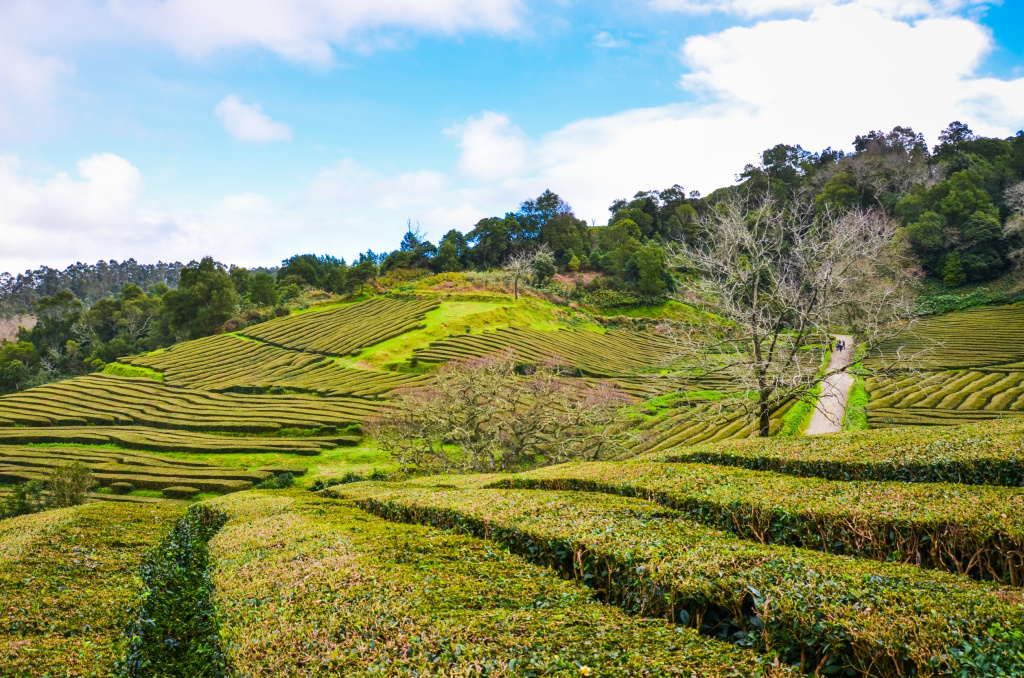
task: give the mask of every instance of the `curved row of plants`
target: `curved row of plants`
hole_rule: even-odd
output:
[[[394,389],[422,382],[423,376],[372,370],[344,368],[332,360],[321,355],[287,349],[257,341],[244,339],[228,334],[224,334],[179,344],[160,352],[124,359],[126,363],[149,368],[161,373],[167,383],[195,389],[217,391],[266,392],[273,388],[316,393],[323,396],[346,396],[374,398]]]
[[[149,379],[126,378],[103,374],[95,374],[33,388],[23,392],[0,397],[0,425],[52,426],[57,425],[136,425],[187,430],[256,433],[273,433],[287,427],[333,429],[356,425],[379,409],[379,405],[357,398],[321,398],[305,395],[255,395],[201,391],[164,385]]]
[[[1024,420],[935,428],[892,428],[848,433],[840,439],[828,436],[796,439],[738,440],[709,445],[700,445],[650,454],[642,458],[652,461],[703,463],[843,481],[862,480],[1018,486],[1024,486]]]
[[[355,355],[362,349],[420,327],[426,313],[437,308],[439,302],[418,300],[412,301],[384,298],[376,298],[367,301],[324,310],[316,310],[276,319],[243,329],[239,334],[286,348],[335,356]]]
[[[756,544],[684,520],[684,514],[659,508],[643,501],[575,493],[411,488],[398,485],[364,484],[326,490],[354,500],[361,507],[390,520],[428,525],[492,540],[534,562],[551,567],[595,589],[602,600],[643,616],[661,617],[760,653],[769,653],[807,673],[873,676],[958,675],[981,655],[1008,674],[1023,669],[1024,634],[1002,631],[1019,627],[1024,620],[1024,595],[1019,591],[909,567]]]
[[[294,492],[285,495],[235,494],[214,500],[232,518],[210,542],[216,603],[225,652],[235,673],[243,676],[414,677],[441,675],[459,678],[484,675],[497,677],[586,676],[630,677],[677,676],[777,678],[796,675],[793,669],[661,620],[638,618],[596,602],[590,590],[509,553],[494,543],[419,526],[382,521],[348,503]]]
[[[843,482],[697,464],[644,462],[628,463],[594,462],[547,467],[506,478],[493,477],[494,487],[594,492],[643,498],[677,510],[697,521],[763,543],[793,546],[884,561],[897,561],[1020,586],[1024,584],[1024,492],[1014,488],[945,484],[884,483],[860,481]]]

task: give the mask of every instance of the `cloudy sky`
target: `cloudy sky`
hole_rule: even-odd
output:
[[[133,257],[142,262],[189,260],[209,254],[228,264],[271,265],[296,252],[328,253],[349,258],[361,251],[392,249],[411,218],[435,239],[452,227],[467,231],[480,218],[514,210],[519,202],[549,188],[563,196],[581,217],[602,224],[611,200],[676,184],[705,193],[729,182],[759,151],[778,143],[798,143],[809,149],[849,148],[856,133],[908,124],[934,142],[939,131],[958,118],[982,134],[1009,136],[1024,128],[1024,2],[983,3],[960,0],[373,0],[0,0],[0,271]]]

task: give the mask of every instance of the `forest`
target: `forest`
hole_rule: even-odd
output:
[[[609,311],[661,304],[692,271],[673,264],[673,248],[704,241],[708,216],[733,203],[752,204],[769,200],[789,211],[812,209],[820,215],[838,215],[857,210],[881,211],[896,223],[894,241],[913,257],[920,280],[946,291],[995,280],[1024,262],[1024,131],[1006,139],[980,137],[958,120],[943,130],[930,150],[921,134],[908,127],[868,132],[853,139],[853,151],[808,151],[797,145],[779,144],[760,153],[760,164],[743,167],[735,184],[704,195],[677,185],[612,201],[607,226],[589,225],[573,213],[572,207],[551,190],[523,202],[516,211],[479,220],[473,227],[451,228],[433,245],[412,221],[396,250],[380,254],[368,251],[350,262],[331,255],[297,254],[283,261],[280,267],[251,269],[226,265],[207,257],[198,262],[142,265],[132,260],[76,264],[61,271],[46,267],[16,275],[0,274],[0,315],[32,314],[37,323],[0,347],[0,392],[11,392],[57,379],[101,370],[117,358],[162,348],[181,341],[231,331],[300,309],[312,289],[357,299],[371,283],[382,291],[390,284],[420,275],[477,271],[504,271],[513,277],[517,295],[520,281],[561,301]]]

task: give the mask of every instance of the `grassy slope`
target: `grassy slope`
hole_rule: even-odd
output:
[[[593,331],[603,331],[600,327],[594,324],[584,315],[544,301],[524,297],[516,301],[507,298],[493,301],[442,301],[439,308],[426,314],[423,327],[386,341],[364,350],[356,357],[340,358],[336,361],[345,367],[379,368],[404,362],[412,357],[414,349],[425,348],[432,342],[446,338],[452,334],[466,333],[467,328],[475,334],[513,325],[551,331],[570,327]]]

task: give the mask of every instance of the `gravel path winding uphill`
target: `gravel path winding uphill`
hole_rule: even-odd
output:
[[[836,335],[833,339],[845,342],[845,351],[833,351],[829,367],[830,375],[823,382],[818,402],[810,423],[806,432],[808,436],[841,431],[849,392],[854,382],[854,377],[847,372],[837,372],[849,364],[854,352],[853,337],[846,335]]]

